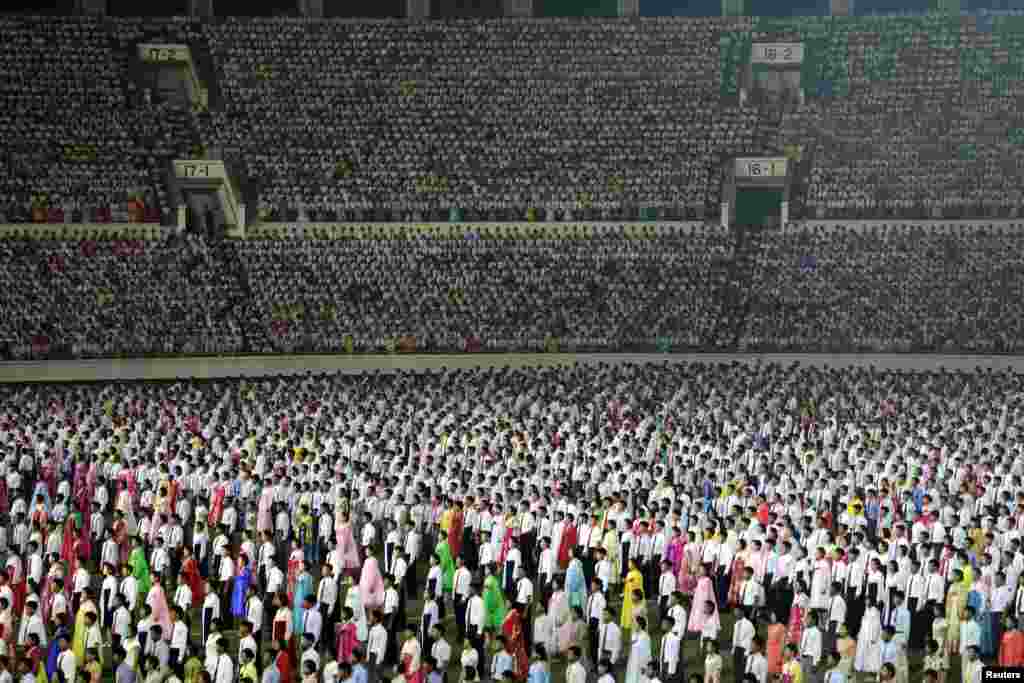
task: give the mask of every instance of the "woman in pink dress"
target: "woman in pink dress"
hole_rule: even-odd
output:
[[[153,623],[159,624],[162,628],[163,639],[169,641],[172,633],[172,625],[165,592],[162,586],[158,575],[154,575],[151,588],[145,598],[145,602],[152,610],[152,617]]]
[[[358,547],[355,541],[351,524],[347,513],[340,512],[337,519],[336,532],[337,546],[341,560],[341,566],[340,571],[355,578],[359,574],[361,563]]]
[[[299,575],[301,573],[305,557],[303,549],[297,540],[293,540],[292,550],[289,556],[287,567],[287,592],[289,596],[294,595],[296,582]]]
[[[727,598],[727,606],[736,607],[740,601],[740,594],[745,576],[744,572],[748,564],[748,557],[749,551],[746,543],[742,538],[739,542],[739,547],[730,568],[730,576],[728,593]]]
[[[809,602],[808,588],[805,581],[800,580],[798,584],[797,593],[790,610],[789,618],[787,628],[787,639],[788,643],[795,644],[799,647],[801,642],[805,611]]]
[[[709,574],[707,565],[701,565],[699,577],[696,584],[688,626],[688,631],[700,635],[704,628],[705,622],[710,618],[718,619],[718,608],[712,581]],[[710,616],[703,607],[707,602],[714,604],[716,608]]]
[[[358,635],[357,627],[351,616],[351,611],[348,607],[341,609],[346,621],[335,626],[336,637],[337,657],[339,662],[352,663],[354,650],[360,646]]]
[[[258,500],[257,513],[257,531],[274,533],[274,528],[272,511],[275,489],[272,485],[268,485],[263,490]]]
[[[678,580],[679,590],[685,595],[692,595],[696,587],[702,551],[701,545],[697,541],[697,537],[694,532],[690,532],[688,540],[684,545],[682,562],[678,574]]]
[[[364,609],[368,612],[383,605],[384,593],[384,585],[376,557],[369,556],[363,565],[359,586],[360,596]]]

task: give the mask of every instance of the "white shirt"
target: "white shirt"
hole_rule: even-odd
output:
[[[386,651],[387,643],[387,632],[383,624],[377,623],[370,629],[367,650],[368,656],[374,658],[373,661],[378,665],[383,662]]]
[[[184,622],[180,621],[176,621],[172,626],[172,630],[170,644],[170,649],[177,649],[179,652],[179,661],[183,660],[185,655],[188,642],[188,629]]]
[[[614,663],[618,661],[621,651],[621,632],[619,626],[613,622],[608,622],[600,625],[598,633],[598,656],[603,659],[605,651],[609,653],[608,657]]]
[[[768,669],[768,665],[767,660],[763,654],[759,653],[755,653],[747,657],[745,673],[753,674],[759,683],[767,683]]]
[[[63,672],[66,683],[72,683],[76,680],[77,662],[74,654],[70,648],[58,655],[57,663],[57,667]]]
[[[303,630],[304,634],[309,634],[313,635],[315,644],[319,644],[320,640],[322,627],[322,617],[318,609],[311,609],[306,611],[303,620]]]
[[[734,624],[733,631],[732,648],[742,648],[745,652],[749,652],[752,646],[753,639],[755,636],[755,630],[753,624],[747,619],[741,619]]]
[[[451,657],[452,651],[451,647],[445,639],[441,638],[434,643],[431,650],[431,655],[438,661],[438,671],[447,671],[449,661]]]
[[[801,657],[805,656],[810,657],[816,666],[820,661],[822,654],[822,639],[820,630],[816,628],[811,628],[804,631],[801,641],[800,650]]]

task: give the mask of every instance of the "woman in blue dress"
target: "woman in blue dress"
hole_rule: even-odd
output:
[[[968,594],[967,605],[974,610],[974,618],[980,629],[980,640],[979,645],[980,655],[984,658],[992,657],[996,653],[989,606],[984,593],[975,585]]]

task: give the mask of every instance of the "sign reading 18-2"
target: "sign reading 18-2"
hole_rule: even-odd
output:
[[[776,65],[801,64],[803,60],[804,48],[803,43],[752,43],[751,64],[772,64]]]
[[[736,158],[735,163],[735,174],[738,179],[761,178],[785,178],[787,171],[787,160],[784,156],[776,158]]]
[[[184,64],[189,62],[192,58],[192,54],[187,45],[171,45],[151,43],[144,43],[139,46],[139,59],[149,64]]]

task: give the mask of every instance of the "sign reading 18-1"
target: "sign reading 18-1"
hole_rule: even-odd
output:
[[[801,64],[803,60],[804,48],[803,43],[754,43],[751,47],[751,64],[792,65]]]
[[[739,179],[762,178],[785,178],[787,171],[787,160],[784,156],[775,158],[736,158],[735,163],[735,176]]]

